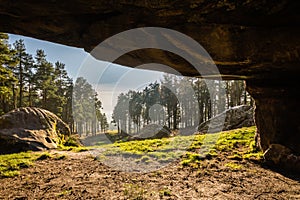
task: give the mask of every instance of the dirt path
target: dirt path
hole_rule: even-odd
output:
[[[244,161],[235,161],[237,165],[243,166],[239,170],[224,166],[230,161],[225,159],[220,156],[211,160],[203,161],[200,167],[196,169],[189,167],[183,167],[178,163],[174,163],[160,170],[148,173],[127,173],[114,170],[102,164],[96,160],[87,152],[76,153],[70,152],[61,152],[53,151],[52,154],[67,154],[66,158],[61,160],[49,159],[38,161],[32,167],[21,170],[21,175],[13,178],[6,178],[0,179],[0,199],[109,199],[191,199],[223,199],[300,199],[300,176],[293,176],[289,177],[262,167],[253,163]]]

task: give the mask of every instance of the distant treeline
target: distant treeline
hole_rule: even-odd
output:
[[[136,133],[144,126],[151,123],[155,124],[164,125],[171,129],[194,127],[214,116],[222,112],[228,108],[243,104],[252,105],[254,101],[246,91],[244,81],[228,81],[206,80],[200,78],[180,77],[173,75],[164,75],[163,79],[160,83],[156,82],[150,84],[141,91],[130,91],[126,93],[122,93],[118,96],[118,100],[113,112],[113,116],[114,122],[121,132],[121,130],[128,133]]]
[[[17,40],[11,47],[8,43],[8,35],[4,33],[0,33],[0,115],[13,109],[26,106],[43,108],[52,112],[62,118],[62,120],[69,124],[74,132],[87,131],[85,132],[95,133],[101,129],[103,130],[108,127],[105,114],[101,114],[101,101],[97,99],[97,94],[90,84],[83,78],[77,78],[75,85],[73,84],[73,80],[69,77],[65,69],[65,64],[58,61],[53,64],[47,60],[44,50],[38,49],[34,56],[26,52],[26,48],[23,40]],[[97,119],[92,119],[86,112],[88,108],[82,109],[88,99],[92,99],[96,101],[92,106],[94,111],[97,112]],[[73,101],[73,92],[77,100],[81,98],[81,102]],[[74,123],[73,107],[76,115],[77,122]]]

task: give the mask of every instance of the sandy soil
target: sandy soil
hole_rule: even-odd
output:
[[[50,158],[45,160],[37,161],[34,166],[21,170],[21,175],[11,178],[6,178],[0,179],[0,199],[110,199],[191,199],[223,199],[290,199],[300,199],[300,175],[283,174],[248,161],[234,161],[243,167],[240,169],[234,169],[224,166],[229,162],[233,161],[225,159],[222,155],[211,160],[203,161],[200,167],[196,168],[188,167],[182,167],[181,163],[175,162],[162,169],[147,173],[132,173],[117,171],[103,164],[96,160],[87,152],[78,153],[68,152],[58,152],[54,151],[53,154],[67,154],[66,158],[61,160],[57,160]]]

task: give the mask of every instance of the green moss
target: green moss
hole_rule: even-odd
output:
[[[243,158],[244,159],[256,161],[259,161],[263,159],[263,152],[258,152],[256,153],[246,153],[242,156]]]
[[[167,196],[171,196],[171,191],[168,189],[163,189],[165,190],[161,190],[160,189],[159,194],[160,197]]]
[[[76,135],[73,135],[67,136],[63,134],[59,134],[59,141],[56,142],[60,145],[58,146],[73,147],[80,147],[82,146],[80,142],[78,137],[80,136]]]
[[[222,132],[216,144],[215,149],[222,152],[227,152],[232,153],[236,157],[241,156],[242,158],[246,156],[244,155],[255,153],[259,153],[261,152],[256,146],[254,138],[256,130],[256,128],[254,127],[249,127],[245,128],[242,128],[229,131]]]
[[[91,146],[87,147],[79,146],[81,147],[69,146],[59,145],[58,148],[58,150],[65,151],[80,152],[87,151],[94,148],[94,147]]]
[[[72,151],[75,152],[81,152],[88,151],[92,148],[84,147],[75,147],[77,148],[73,148]]]
[[[69,137],[68,138],[64,143],[64,146],[70,146],[77,147],[81,146],[79,142],[78,144],[78,142],[75,138]]]
[[[254,140],[254,136],[256,131],[256,128],[254,127],[249,127],[245,128],[242,128],[229,131],[221,132],[220,136],[216,144],[216,149],[223,152],[230,151],[237,148],[242,147],[249,148],[247,149],[252,148]]]
[[[195,168],[200,166],[196,164],[200,164],[200,161],[207,160],[209,160],[218,155],[218,154],[212,151],[204,155],[196,153],[188,152],[183,156],[181,163],[184,166],[191,166]]]
[[[54,158],[56,160],[61,160],[67,158],[67,156],[63,154],[61,155],[59,155]]]
[[[15,176],[19,174],[19,170],[23,168],[27,168],[31,166],[32,166],[34,161],[42,155],[39,153],[25,152],[21,152],[23,153],[16,153],[12,154],[0,155],[0,177],[10,177]]]
[[[49,158],[53,158],[52,157],[49,153],[44,153],[42,154],[35,159],[38,160],[44,160]]]
[[[225,166],[229,168],[231,168],[229,169],[236,171],[234,170],[238,170],[242,169],[243,166],[236,163],[230,162],[231,163],[226,163]]]
[[[263,158],[263,154],[257,146],[254,139],[256,128],[255,126],[251,127],[247,127],[218,133],[203,135],[197,135],[194,139],[193,143],[188,150],[190,151],[183,157],[181,164],[184,166],[196,166],[192,163],[198,163],[204,159],[210,159],[222,153],[226,153],[228,159],[237,160],[243,160],[243,159],[260,161]],[[190,153],[194,151],[204,152],[206,156],[202,156],[196,153]]]
[[[134,141],[118,143],[114,144],[114,146],[119,147],[120,150],[122,151],[134,153],[138,154],[141,153],[145,153],[152,152],[158,150],[164,149],[170,142],[169,140],[165,139],[148,139],[150,140],[146,140]]]

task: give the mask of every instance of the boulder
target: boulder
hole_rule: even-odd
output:
[[[144,139],[160,139],[170,137],[171,133],[171,130],[166,126],[162,126],[154,124],[150,124],[142,128],[137,136],[132,137],[133,140]]]
[[[202,133],[211,133],[239,128],[244,127],[254,126],[255,125],[253,107],[245,105],[240,105],[242,106],[236,106],[228,109],[216,116],[205,122],[201,123],[198,127],[198,131]]]
[[[24,107],[13,110],[8,113],[1,116],[0,119],[0,153],[11,153],[24,151],[31,150],[39,150],[57,148],[58,143],[60,140],[61,135],[70,135],[70,130],[67,124],[62,121],[59,117],[49,111],[40,108],[28,107]]]
[[[292,150],[280,144],[271,144],[267,150],[265,151],[264,156],[265,159],[270,166],[278,166],[281,168],[287,169],[291,172],[300,172],[300,156],[295,155]]]

